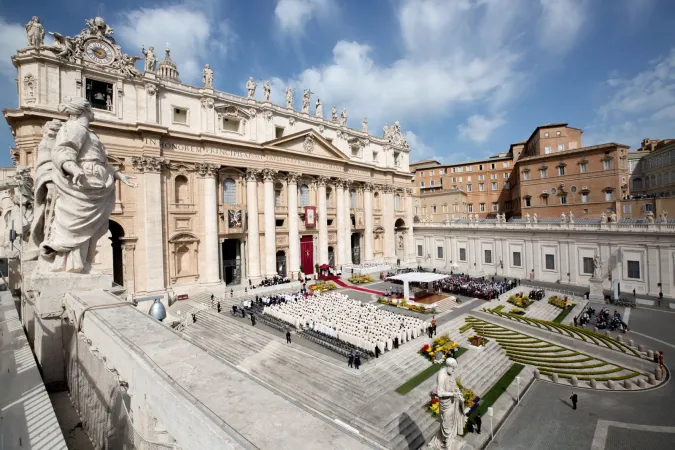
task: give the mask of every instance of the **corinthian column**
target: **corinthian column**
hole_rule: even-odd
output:
[[[345,263],[349,264],[353,263],[352,258],[351,238],[352,230],[351,220],[350,216],[351,202],[351,197],[349,185],[345,182],[344,195],[345,221],[344,225],[345,241]]]
[[[386,185],[383,190],[384,194],[383,215],[383,219],[385,232],[384,237],[384,259],[388,262],[395,262],[395,241],[394,218],[394,207],[393,194],[394,190],[392,186]]]
[[[199,273],[202,283],[216,283],[220,282],[220,267],[218,229],[217,194],[216,177],[218,166],[213,164],[197,164],[197,169],[202,186],[203,204],[204,238],[204,267],[200,267]]]
[[[259,239],[259,220],[258,211],[257,184],[259,171],[254,169],[248,169],[246,174],[247,190],[247,230],[248,268],[248,276],[252,281],[256,281],[260,279],[260,262]]]
[[[413,204],[413,190],[408,188],[406,191],[406,221],[408,229],[407,235],[406,250],[406,258],[409,263],[414,263],[415,261],[414,239],[413,232],[413,213],[414,209]]]
[[[364,240],[365,238],[364,247],[364,262],[370,262],[374,260],[373,249],[373,213],[372,196],[373,184],[367,183],[364,187],[364,201],[365,231]]]
[[[264,182],[264,219],[265,241],[265,276],[271,277],[277,274],[276,263],[276,235],[275,230],[276,226],[274,192],[274,179],[277,172],[271,169],[264,169],[262,173]]]
[[[318,244],[319,264],[326,264],[329,262],[328,253],[328,240],[327,217],[326,190],[326,184],[327,178],[322,176],[318,177],[318,202],[319,210],[318,214],[319,234]]]
[[[298,191],[297,184],[297,180],[301,175],[298,173],[288,173],[287,178],[288,204],[288,218],[289,240],[289,248],[290,268],[291,278],[299,272],[300,256],[299,223],[297,210],[298,206],[298,200],[297,195]]]
[[[339,179],[335,183],[336,207],[336,219],[337,239],[336,266],[338,266],[346,263],[345,250],[345,228],[344,205],[344,181]]]

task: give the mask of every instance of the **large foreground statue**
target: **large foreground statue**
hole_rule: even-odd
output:
[[[463,395],[457,385],[455,371],[458,366],[457,360],[449,357],[446,361],[446,371],[441,370],[438,375],[437,380],[437,393],[439,400],[441,426],[438,434],[428,443],[428,448],[436,450],[457,450],[462,448],[466,443],[458,437],[463,433],[465,423]]]
[[[40,212],[54,215],[52,221],[41,218],[50,228],[44,232],[44,239],[40,244],[40,260],[38,270],[44,272],[63,272],[88,273],[95,254],[97,241],[106,234],[109,224],[109,218],[114,206],[116,178],[131,187],[137,186],[129,178],[109,165],[104,147],[95,133],[88,128],[94,116],[90,103],[85,98],[71,98],[67,103],[59,105],[59,111],[68,114],[69,118],[59,129],[51,149],[41,148],[42,152],[49,151],[51,157],[38,168],[38,178],[43,175],[44,179],[38,181],[38,189],[45,189],[42,193],[38,192],[39,202],[53,201],[53,211],[48,206]],[[47,182],[53,183],[56,196],[52,198],[47,194],[45,186]],[[49,129],[53,132],[55,127],[53,123]]]

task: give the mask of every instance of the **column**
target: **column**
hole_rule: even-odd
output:
[[[265,276],[272,277],[277,274],[276,261],[276,235],[275,231],[276,227],[274,189],[274,182],[276,171],[269,169],[264,169],[262,173],[264,182],[264,228],[265,250]]]
[[[345,240],[345,219],[344,212],[345,214],[344,205],[344,181],[338,179],[335,184],[336,204],[336,218],[337,240],[336,267],[346,263],[345,247],[346,249]]]
[[[373,223],[373,199],[372,195],[373,185],[367,182],[364,186],[364,214],[365,218],[364,223],[365,230],[364,237],[365,241],[364,246],[364,262],[372,262],[374,258],[373,251],[374,244]]]
[[[345,264],[352,264],[352,254],[351,241],[352,227],[350,215],[351,203],[351,196],[349,186],[346,182],[345,184],[344,191],[344,198],[345,220],[344,225],[345,241],[344,239],[345,247]]]
[[[218,166],[213,164],[196,164],[201,185],[202,183],[204,234],[204,243],[203,248],[204,256],[203,260],[204,266],[199,269],[201,282],[206,284],[219,283],[220,279],[219,273],[220,269],[219,252],[218,213],[217,196],[216,177]]]
[[[383,220],[385,232],[384,247],[384,258],[386,262],[395,262],[396,259],[395,254],[395,241],[394,218],[393,186],[385,186],[383,190]]]
[[[237,256],[239,260],[240,274],[241,283],[243,284],[245,279],[246,279],[246,262],[244,259],[244,255],[246,255],[246,251],[245,242],[242,238],[242,240],[240,240],[240,248],[239,253]]]
[[[408,229],[407,235],[406,250],[406,255],[408,262],[413,263],[415,262],[415,249],[414,251],[415,242],[413,232],[413,213],[414,209],[413,202],[413,189],[406,189],[406,221]],[[450,260],[454,260],[451,256]],[[450,249],[447,251],[451,251]],[[452,252],[450,255],[452,256]]]
[[[248,252],[247,256],[249,268],[249,278],[255,281],[260,280],[260,271],[259,232],[259,221],[257,191],[257,184],[259,171],[254,169],[248,169],[246,174],[247,190],[247,232]]]
[[[320,265],[328,263],[328,239],[327,216],[326,191],[326,187],[327,177],[319,176],[317,181],[318,185],[318,207],[319,205],[318,218],[319,231],[318,240],[318,264]]]
[[[297,209],[298,209],[298,192],[297,181],[301,174],[297,173],[287,173],[287,180],[288,202],[288,217],[290,270],[291,278],[295,277],[299,271],[300,261],[300,256],[299,221]]]
[[[125,242],[123,238],[123,242],[122,247],[123,252],[124,276],[124,286],[128,294],[135,294],[136,291],[135,286],[135,273],[134,254],[136,246],[135,243]]]

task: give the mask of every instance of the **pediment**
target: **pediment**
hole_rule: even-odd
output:
[[[309,129],[267,142],[263,144],[263,148],[285,151],[306,155],[334,159],[350,162],[350,160],[347,156],[320,135],[313,130]]]

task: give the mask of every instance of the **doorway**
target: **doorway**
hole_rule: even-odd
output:
[[[302,236],[300,243],[301,264],[304,274],[310,275],[314,273],[314,264],[313,251],[314,253],[313,237],[310,235],[306,236]]]
[[[223,272],[224,280],[227,285],[232,284],[241,284],[241,266],[240,243],[240,239],[226,239],[222,244]]]
[[[360,240],[361,233],[352,233],[351,238],[351,252],[352,260],[353,264],[361,264],[360,251],[360,244],[361,238]]]
[[[122,247],[122,239],[124,236],[124,230],[120,224],[109,219],[109,230],[111,234],[110,241],[111,239],[112,257],[113,281],[120,286],[124,286],[124,267]]]
[[[287,275],[287,262],[286,255],[285,251],[281,250],[276,253],[276,262],[277,274],[282,277],[286,277]]]

